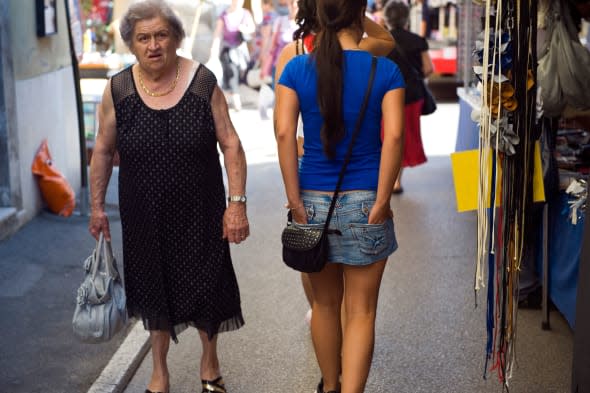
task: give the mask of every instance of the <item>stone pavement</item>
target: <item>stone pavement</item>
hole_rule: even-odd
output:
[[[100,374],[107,363],[125,338],[126,332],[119,334],[110,342],[99,345],[80,343],[74,338],[71,327],[77,289],[83,278],[83,262],[93,250],[95,244],[87,229],[87,218],[76,215],[69,218],[63,218],[43,212],[10,237],[0,242],[0,309],[3,316],[0,320],[1,341],[0,372],[0,391],[15,393],[54,392],[85,392]],[[112,215],[111,224],[114,252],[121,268],[121,230],[117,212],[112,208],[116,200],[116,176],[114,176],[107,200],[110,205],[107,211]]]

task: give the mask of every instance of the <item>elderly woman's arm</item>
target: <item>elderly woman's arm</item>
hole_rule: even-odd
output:
[[[91,202],[91,215],[89,225],[89,230],[93,237],[97,238],[102,231],[106,240],[110,241],[110,229],[108,219],[104,211],[106,191],[113,167],[113,159],[116,147],[116,124],[115,111],[111,93],[111,83],[109,80],[104,91],[99,113],[99,128],[94,147],[90,168]]]
[[[226,100],[220,88],[216,86],[212,95],[211,106],[214,120],[217,139],[221,150],[224,156],[224,160],[228,181],[228,191],[229,195],[245,195],[245,190],[247,171],[245,154],[237,133],[230,119]],[[223,237],[228,239],[229,242],[239,243],[245,239],[249,234],[249,225],[246,213],[246,203],[240,202],[229,202],[223,218]]]
[[[376,56],[386,56],[395,48],[395,41],[392,35],[383,27],[369,18],[365,16],[363,23],[363,27],[366,35],[359,44],[360,48],[369,52]]]

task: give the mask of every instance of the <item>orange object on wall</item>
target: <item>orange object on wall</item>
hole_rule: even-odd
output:
[[[43,198],[49,209],[54,213],[67,217],[71,215],[75,206],[75,194],[71,187],[65,178],[52,164],[52,159],[48,149],[47,140],[43,140],[35,156],[32,166],[32,173],[36,176],[41,192]]]

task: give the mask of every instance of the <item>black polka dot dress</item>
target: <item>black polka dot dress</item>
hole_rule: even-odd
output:
[[[244,324],[241,312],[239,290],[230,255],[229,245],[222,237],[222,219],[226,207],[224,186],[210,101],[216,82],[214,75],[205,67],[200,64],[189,87],[177,105],[169,109],[155,110],[146,106],[137,92],[130,67],[113,76],[111,81],[117,128],[117,147],[120,156],[119,179],[119,201],[122,226],[125,287],[129,316],[142,317],[146,330],[169,330],[176,342],[176,335],[188,326],[193,326],[206,332],[210,338],[219,332],[235,330]]]

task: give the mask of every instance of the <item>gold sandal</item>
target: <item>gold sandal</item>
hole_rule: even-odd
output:
[[[202,386],[202,393],[227,393],[222,377],[221,376],[213,380],[201,380]]]

